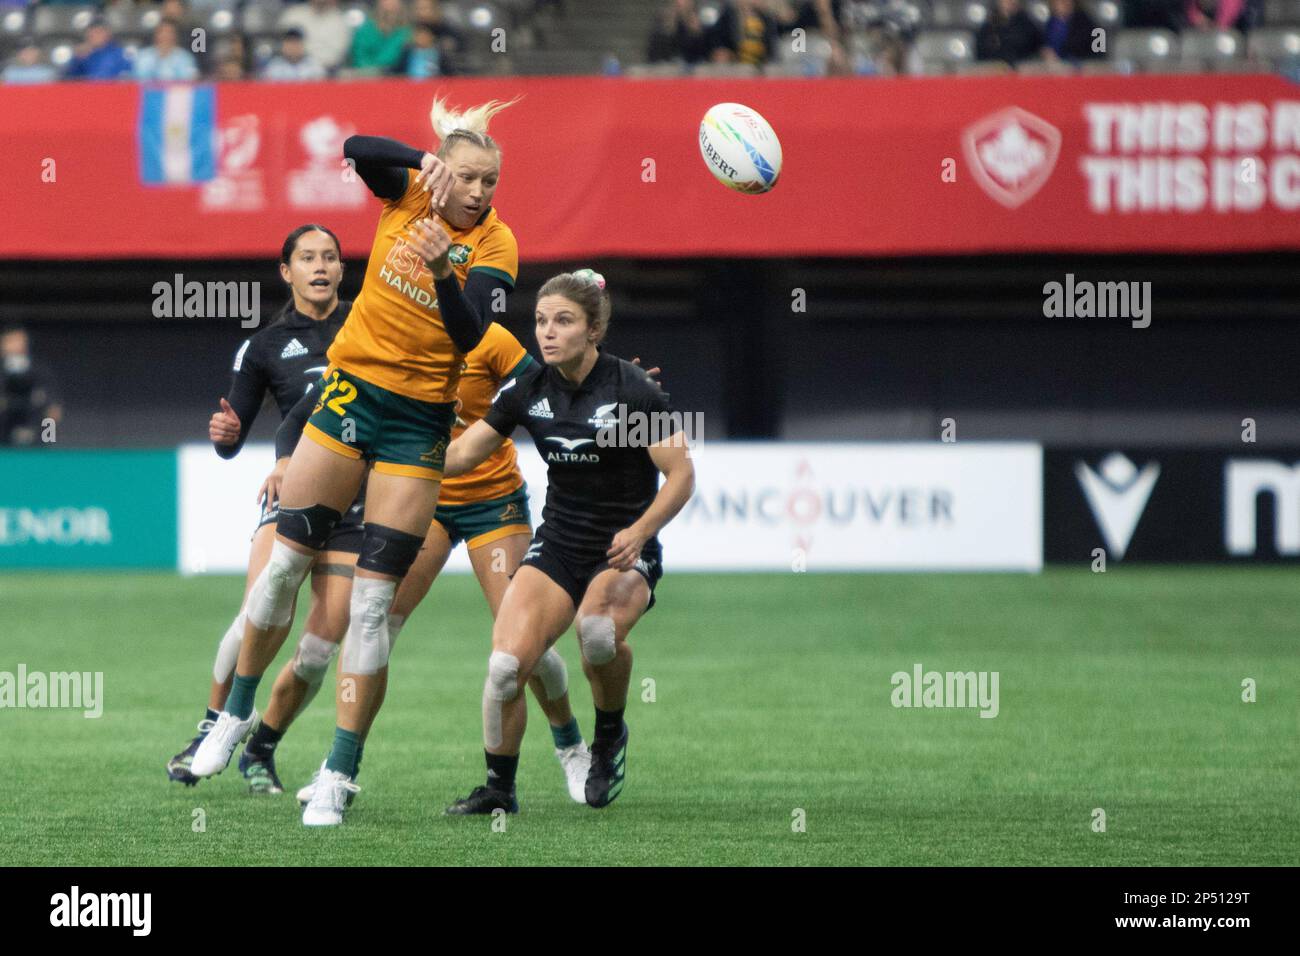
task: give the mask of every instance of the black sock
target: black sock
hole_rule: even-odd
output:
[[[262,722],[245,748],[245,752],[253,757],[263,759],[272,756],[278,743],[282,739],[283,733],[274,729],[266,723]]]
[[[601,710],[598,706],[595,710],[595,725],[594,742],[609,742],[618,738],[621,734],[623,729],[625,708],[611,711]]]
[[[519,755],[498,755],[485,751],[487,767],[487,785],[491,788],[508,792],[514,791]]]
[[[208,707],[205,711],[205,720],[215,722],[221,712]]]

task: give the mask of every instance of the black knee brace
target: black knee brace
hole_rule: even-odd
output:
[[[304,508],[280,508],[277,523],[277,534],[317,551],[323,548],[336,524],[341,520],[341,513],[324,505],[319,504]]]
[[[404,577],[416,558],[424,542],[423,537],[406,533],[396,529],[372,523],[365,522],[360,554],[356,567],[399,578]]]

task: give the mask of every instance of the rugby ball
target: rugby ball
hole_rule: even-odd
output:
[[[709,108],[700,123],[699,143],[702,156],[709,169],[718,180],[730,189],[747,194],[767,193],[775,186],[782,167],[782,149],[776,134],[766,120],[754,110],[736,103],[721,103]]]

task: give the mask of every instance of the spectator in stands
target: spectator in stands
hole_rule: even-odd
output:
[[[352,29],[339,5],[339,0],[312,0],[289,7],[281,16],[279,24],[283,30],[296,29],[300,31],[308,60],[314,62],[328,71],[334,70],[343,63],[350,49],[352,37]]]
[[[730,0],[705,38],[709,57],[713,62],[726,63],[734,62],[760,66],[774,56],[778,39],[776,20],[759,0]]]
[[[662,6],[656,19],[656,26],[648,44],[647,59],[650,63],[679,60],[689,64],[694,64],[705,59],[707,51],[706,31],[701,22],[696,0],[672,0]]]
[[[280,52],[268,62],[262,73],[262,79],[280,81],[312,81],[326,78],[326,69],[308,53],[305,44],[303,32],[295,27],[285,30],[281,41]]]
[[[0,332],[0,445],[42,445],[46,421],[59,422],[62,418],[62,408],[54,389],[52,379],[46,369],[31,359],[27,334],[22,328],[12,327]]]
[[[443,75],[449,75],[454,72],[455,57],[461,48],[462,39],[459,33],[446,22],[439,0],[415,0],[413,18],[416,23],[429,26],[434,35],[439,54],[439,72]]]
[[[249,44],[241,33],[233,33],[221,39],[211,53],[217,64],[216,71],[219,79],[248,79],[258,72],[252,58]],[[230,60],[239,66],[237,72],[231,64]],[[225,76],[221,76],[224,70]]]
[[[1074,63],[1100,54],[1093,49],[1093,31],[1097,28],[1096,24],[1085,10],[1077,4],[1077,0],[1051,0],[1050,6],[1051,14],[1044,28],[1044,39],[1043,56],[1047,61],[1057,60]]]
[[[1246,29],[1245,19],[1247,10],[1246,0],[1186,0],[1185,14],[1188,25],[1194,29],[1204,30]]]
[[[179,44],[182,48],[189,49],[201,74],[207,72],[210,67],[209,60],[213,59],[211,50],[194,50],[195,29],[201,27],[201,21],[193,16],[187,0],[163,0],[159,8],[162,20],[170,21],[176,24]]]
[[[241,81],[247,78],[242,60],[237,57],[227,57],[218,61],[215,79],[224,82],[232,82]]]
[[[111,28],[102,16],[97,16],[87,25],[84,41],[76,47],[73,58],[68,65],[65,76],[72,79],[114,79],[131,73],[131,64],[122,47],[113,40]]]
[[[24,37],[19,48],[9,64],[3,70],[3,82],[10,84],[32,84],[52,82],[58,79],[58,70],[50,64],[43,61],[43,53],[33,37]]]
[[[908,51],[908,44],[900,34],[883,26],[872,26],[866,32],[866,50],[857,53],[852,64],[853,73],[860,76],[879,76],[884,77],[905,75],[907,71],[905,59]]]
[[[420,22],[413,27],[411,44],[405,50],[403,60],[399,67],[398,73],[413,79],[425,79],[441,75],[441,52],[438,45],[438,40],[432,24]]]
[[[980,60],[1001,60],[1013,66],[1027,59],[1039,56],[1043,45],[1043,37],[1034,21],[1022,8],[1021,0],[997,0],[996,4],[991,8],[987,20],[981,26],[976,37],[976,57]]]
[[[369,71],[377,74],[395,72],[402,62],[405,50],[411,44],[412,30],[408,23],[407,12],[403,0],[377,0],[374,11],[357,30],[353,37],[352,54],[352,66],[357,69]]]
[[[844,32],[841,26],[843,19],[843,0],[800,0],[796,3],[789,0],[774,0],[773,8],[781,34],[785,34],[797,29],[820,32],[831,45],[831,54],[827,64],[830,75],[844,75],[850,72],[848,55],[844,42]]]
[[[189,50],[179,46],[178,28],[176,23],[163,19],[155,26],[153,34],[153,45],[138,52],[135,63],[135,77],[142,81],[190,81],[198,77],[197,63]]]

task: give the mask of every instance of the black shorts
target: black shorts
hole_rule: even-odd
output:
[[[576,608],[580,606],[588,585],[597,574],[609,567],[609,560],[603,556],[585,557],[564,546],[554,538],[545,534],[544,527],[533,536],[521,565],[529,565],[544,573],[567,592]],[[650,596],[647,611],[655,605],[655,587],[662,574],[662,548],[657,538],[651,538],[644,547],[634,569],[645,579],[650,591]]]
[[[360,554],[363,532],[364,497],[358,497],[334,527],[322,550]],[[264,526],[277,522],[279,513],[278,502],[263,513],[254,534]]]

